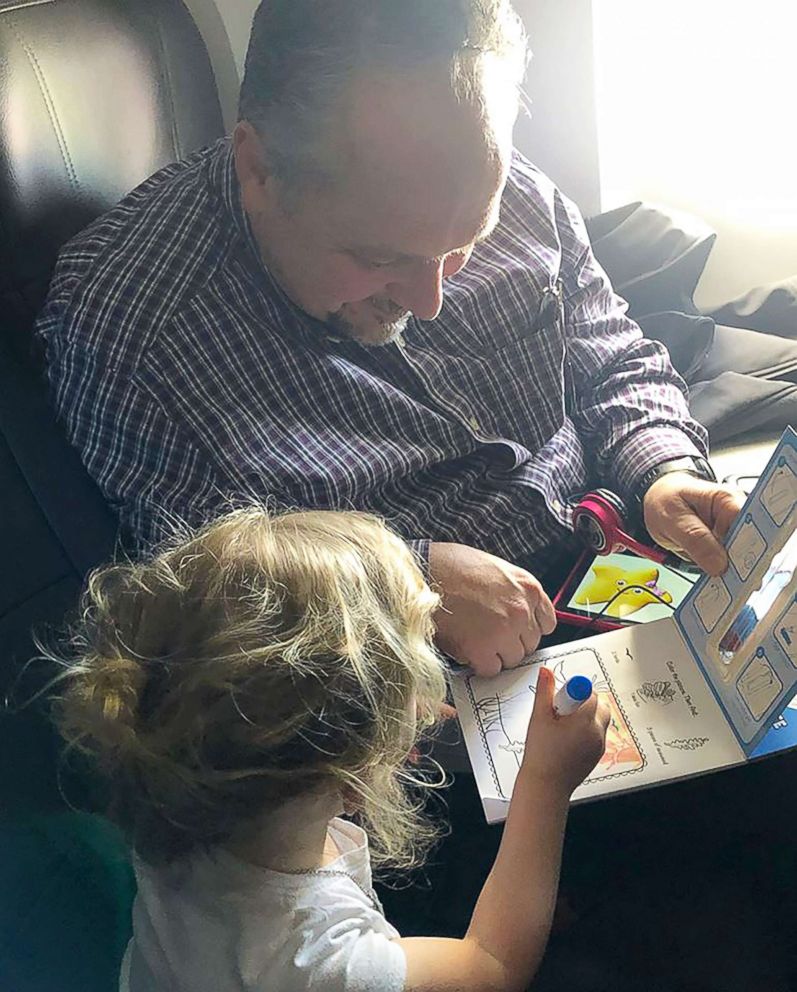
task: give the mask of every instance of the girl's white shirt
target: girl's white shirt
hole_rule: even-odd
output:
[[[330,822],[329,831],[341,855],[317,873],[289,874],[248,865],[225,851],[199,855],[164,868],[154,868],[134,858],[138,889],[133,911],[133,935],[121,966],[120,992],[358,992],[403,992],[407,961],[396,939],[400,936],[366,895],[371,888],[371,869],[366,835],[358,826],[337,818]]]

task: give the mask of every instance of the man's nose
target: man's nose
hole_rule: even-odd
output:
[[[399,305],[410,311],[418,318],[424,320],[431,320],[437,317],[442,307],[443,295],[443,282],[444,260],[422,262],[405,280],[388,288],[391,299]]]

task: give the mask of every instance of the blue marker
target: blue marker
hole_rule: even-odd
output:
[[[582,676],[573,676],[557,691],[553,701],[553,707],[558,716],[565,716],[573,713],[592,695],[593,687],[592,681],[588,677]]]

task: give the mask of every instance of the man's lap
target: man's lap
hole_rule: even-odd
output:
[[[797,802],[789,795],[788,784],[797,778],[797,756],[791,755],[696,780],[574,807],[571,811],[564,848],[561,888],[575,920],[554,936],[540,978],[531,988],[544,992],[567,988],[568,992],[684,990],[743,992],[761,987],[785,992],[793,965],[792,923],[797,905],[791,882],[797,875],[797,849],[792,840]],[[487,827],[471,775],[457,775],[446,799],[452,831],[411,888],[385,894],[387,916],[406,934],[462,936],[500,843],[501,827]],[[749,984],[756,969],[767,985]]]
[[[797,791],[788,787],[797,780],[797,754],[789,754],[697,779],[572,807],[564,848],[562,888],[576,915],[575,923],[552,939],[551,951],[536,988],[591,992],[601,988],[668,989],[742,990],[750,973],[742,957],[719,953],[727,938],[749,948],[753,957],[766,952],[769,989],[786,988],[779,977],[790,965],[782,948],[791,946],[790,913],[773,913],[773,907],[796,903],[789,882],[797,876],[793,826],[797,819]],[[386,908],[400,929],[415,933],[461,935],[467,927],[472,909],[497,852],[502,828],[487,826],[456,722],[450,721],[433,753],[455,775],[446,802],[451,831],[425,871],[422,886],[386,895]],[[544,643],[564,643],[584,635],[578,629],[561,627]],[[710,968],[725,969],[727,984],[699,984]],[[567,572],[566,560],[546,585],[551,592]],[[725,938],[716,936],[724,918]]]

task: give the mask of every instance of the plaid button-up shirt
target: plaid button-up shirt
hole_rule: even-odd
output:
[[[223,507],[254,496],[280,506],[363,509],[385,515],[408,540],[460,541],[526,563],[562,538],[569,526],[573,497],[599,483],[628,494],[648,468],[666,459],[705,452],[705,431],[689,418],[682,385],[661,345],[643,338],[592,255],[580,214],[538,169],[516,154],[502,203],[500,224],[462,271],[447,281],[442,313],[432,322],[412,319],[399,342],[372,348],[328,336],[327,329],[291,303],[263,266],[241,202],[228,139],[158,172],[64,248],[37,328],[46,343],[51,389],[68,436],[134,540],[146,546],[175,520],[200,523]]]

